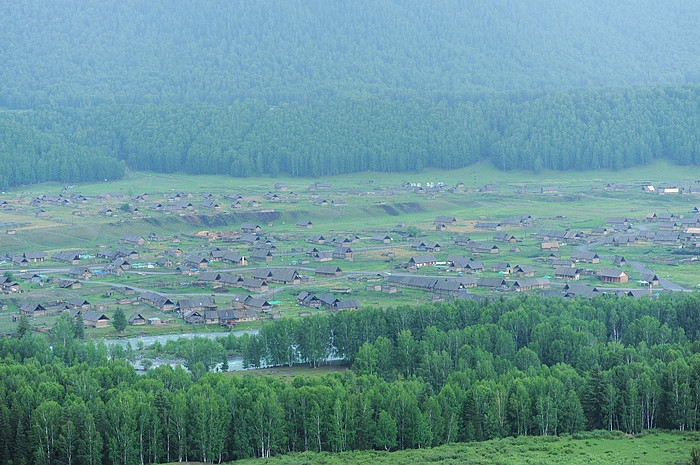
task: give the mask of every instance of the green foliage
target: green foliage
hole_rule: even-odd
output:
[[[0,12],[7,25],[1,43],[9,65],[0,72],[0,78],[5,84],[0,95],[0,105],[17,110],[46,105],[94,107],[112,102],[131,104],[226,102],[253,98],[267,100],[272,106],[294,101],[332,100],[343,96],[429,94],[431,98],[449,93],[465,99],[484,89],[495,91],[530,89],[538,92],[559,87],[575,88],[698,82],[700,69],[697,60],[696,4],[682,1],[668,5],[646,0],[636,4],[632,15],[627,3],[612,3],[599,0],[577,4],[553,4],[543,0],[527,2],[471,3],[443,0],[437,7],[381,1],[361,0],[352,4],[277,0],[268,5],[243,2],[218,3],[203,9],[183,2],[175,5],[117,3],[101,9],[90,9],[88,0],[79,0],[67,7],[2,5]]]
[[[113,316],[112,321],[112,325],[117,332],[122,332],[125,328],[126,330],[127,322],[126,316],[121,307],[117,307]]]
[[[31,326],[28,317],[25,315],[21,315],[18,321],[15,333],[18,338],[22,338],[26,335],[31,332]]]
[[[378,447],[388,451],[396,447],[397,443],[397,424],[390,414],[383,410],[381,410],[378,417],[375,439],[375,445]]]
[[[690,459],[688,463],[690,465],[700,465],[700,448],[698,447],[693,447],[692,452],[691,450],[691,455]]]
[[[162,352],[182,353],[190,370],[161,365],[139,376],[127,361],[134,350],[113,345],[108,360],[106,347],[76,340],[68,313],[58,317],[51,331],[51,349],[44,335],[25,334],[22,338],[5,338],[0,345],[0,435],[0,459],[28,463],[122,464],[185,461],[216,462],[299,452],[329,452],[428,448],[457,442],[494,440],[489,457],[496,460],[516,449],[522,463],[522,454],[557,453],[565,460],[595,445],[572,441],[618,441],[619,447],[608,446],[595,454],[616,463],[623,463],[614,451],[641,434],[651,440],[659,427],[682,431],[687,438],[682,460],[686,460],[700,428],[697,412],[700,388],[700,355],[694,349],[697,335],[682,335],[695,322],[677,318],[678,309],[696,306],[698,297],[692,293],[652,301],[602,297],[587,301],[525,297],[481,303],[462,301],[382,310],[370,308],[349,312],[272,323],[257,335],[247,334],[234,344],[228,336],[217,341],[198,338],[164,346]],[[210,372],[224,355],[223,345],[241,347],[252,361],[276,360],[287,367],[290,352],[295,363],[322,365],[329,354],[339,354],[353,361],[357,370],[284,381],[272,376],[231,375]],[[655,330],[667,325],[672,339],[657,338],[643,328]],[[591,344],[603,323],[605,340]],[[649,462],[660,463],[660,458],[649,448]],[[464,463],[467,451],[460,449],[459,460]],[[523,330],[522,322],[538,322]],[[525,436],[542,436],[533,442]]]
[[[74,336],[76,339],[83,340],[85,337],[85,332],[84,321],[81,313],[78,313],[75,318],[73,323],[74,331]]]
[[[407,235],[410,237],[417,237],[419,236],[421,232],[420,229],[414,226],[408,226],[406,229]]]
[[[127,168],[160,172],[215,173],[243,177],[270,175],[316,176],[366,171],[403,172],[435,167],[453,170],[486,158],[501,170],[621,168],[666,158],[683,165],[698,165],[700,159],[697,136],[698,112],[697,5],[686,0],[667,5],[647,0],[635,5],[633,15],[627,3],[596,1],[553,5],[545,0],[495,3],[468,3],[444,0],[435,8],[391,2],[363,0],[355,3],[275,1],[271,5],[229,1],[200,8],[184,3],[173,5],[120,3],[96,9],[81,0],[66,7],[1,5],[0,14],[7,26],[0,42],[7,63],[0,71],[0,144],[0,188],[50,181],[79,182],[123,178]]]

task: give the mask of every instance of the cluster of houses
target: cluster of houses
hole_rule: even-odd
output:
[[[76,319],[79,314],[82,318],[85,326],[95,328],[104,328],[109,326],[109,318],[103,313],[91,311],[92,305],[84,299],[77,297],[67,301],[58,301],[47,303],[26,302],[20,306],[19,311],[21,315],[25,315],[32,318],[42,316],[59,314],[65,312],[70,312],[71,318]]]
[[[0,293],[5,294],[10,294],[15,293],[20,291],[20,287],[19,283],[5,276],[0,276]]]
[[[700,195],[700,187],[694,186],[680,187],[676,185],[664,186],[656,186],[652,184],[646,184],[641,187],[642,192],[661,195],[677,195],[681,194],[688,195]]]
[[[467,289],[477,287],[494,290],[504,290],[511,289],[518,292],[539,289],[547,289],[551,287],[551,283],[549,279],[545,278],[519,278],[512,282],[512,283],[503,278],[494,278],[488,277],[480,278],[476,278],[472,276],[460,276],[452,278],[440,278],[424,276],[398,275],[393,275],[388,277],[386,281],[389,285],[408,288],[425,290],[437,294],[459,296]]]
[[[600,240],[607,246],[628,246],[640,243],[677,247],[700,247],[700,214],[696,212],[681,218],[671,213],[651,213],[646,216],[646,222],[657,222],[656,229],[651,229],[647,227],[635,230],[629,218],[619,217],[608,218],[604,226],[593,228],[589,234],[582,231],[558,230],[539,231],[533,236],[541,241],[541,250],[546,251],[558,251],[561,246],[572,243],[581,243],[589,241]]]
[[[323,293],[317,296],[313,292],[303,291],[297,295],[297,304],[311,308],[325,308],[333,312],[343,310],[354,310],[360,308],[359,300],[354,299],[350,299],[342,301],[329,293]]]
[[[172,249],[155,259],[154,266],[169,267],[178,266],[183,273],[196,274],[199,283],[217,288],[239,287],[253,294],[232,297],[231,307],[221,311],[212,299],[188,299],[174,302],[154,292],[145,292],[137,299],[162,310],[177,312],[187,323],[232,325],[270,312],[273,306],[263,297],[272,283],[295,285],[312,280],[312,276],[301,276],[296,269],[277,267],[255,269],[249,276],[208,270],[214,261],[243,267],[251,262],[271,263],[277,252],[275,242],[266,237],[260,224],[244,222],[239,231],[217,234],[214,238],[246,245],[248,254],[219,247],[187,254],[180,249]],[[479,259],[498,254],[505,248],[517,253],[519,238],[507,231],[532,226],[533,217],[526,215],[492,221],[479,221],[472,225],[477,232],[494,231],[491,240],[472,240],[466,236],[454,236],[454,244],[462,246],[477,258],[449,254],[446,260],[438,260],[435,255],[442,250],[441,243],[429,240],[415,240],[409,248],[417,253],[403,266],[413,274],[388,276],[380,290],[387,292],[400,287],[425,290],[439,295],[464,296],[472,286],[498,290],[510,289],[516,291],[547,289],[551,286],[549,277],[536,278],[534,268],[528,265],[511,266],[507,261],[490,262],[488,270],[516,278],[506,280],[503,276],[482,278],[473,275],[486,271],[486,265]],[[560,258],[558,252],[563,245],[599,241],[611,246],[628,246],[640,243],[651,243],[669,247],[700,247],[700,213],[696,210],[682,216],[666,213],[649,213],[644,220],[654,224],[635,229],[632,219],[623,217],[607,218],[605,224],[588,232],[568,230],[541,230],[532,235],[539,243],[542,251],[550,253],[547,262],[552,266],[554,279],[566,280],[565,295],[593,295],[601,290],[576,285],[581,276],[592,271],[581,268],[581,264],[600,264],[600,258],[595,252],[576,250],[568,260]],[[118,246],[99,250],[94,257],[108,263],[86,266],[80,264],[93,257],[80,250],[61,251],[51,255],[50,259],[69,265],[68,278],[57,279],[57,287],[65,289],[77,289],[95,274],[122,275],[140,259],[139,247],[161,240],[153,233],[147,237],[125,233]],[[191,212],[199,208],[218,212],[223,207],[240,208],[247,204],[240,194],[227,194],[220,200],[209,194],[204,194],[199,201],[192,193],[179,192],[165,195],[160,202],[149,204],[154,211]],[[308,257],[305,261],[325,262],[336,259],[353,261],[355,252],[353,248],[359,237],[351,235],[328,238],[315,233],[305,240],[311,247],[297,249]],[[21,313],[33,316],[62,311],[80,312],[87,325],[107,325],[109,319],[100,313],[97,319],[90,308],[76,308],[71,301],[49,305],[25,304]],[[303,291],[296,299],[300,305],[316,308],[327,308],[332,311],[360,307],[356,300],[341,301],[330,294],[317,295]],[[86,204],[90,199],[79,194],[39,195],[30,201],[33,207]],[[623,256],[617,256],[613,263],[614,267],[592,272],[603,283],[625,283],[631,279],[620,267],[625,265]],[[262,197],[267,202],[296,202],[300,197],[279,182]],[[309,186],[314,205],[345,205],[345,200],[329,200],[319,197],[333,187],[322,182]],[[48,259],[45,252],[26,252],[5,257],[15,266],[20,267]],[[130,201],[136,205],[153,202],[147,193],[127,197],[118,192],[98,195],[99,201]],[[434,218],[433,225],[437,231],[457,230],[458,220],[455,216],[441,215]],[[460,274],[449,278],[419,276],[417,272],[428,265]],[[441,182],[423,186],[409,183],[403,187],[421,193],[442,192],[449,187]],[[318,264],[313,275],[321,277],[338,277],[344,274],[339,266]],[[700,193],[698,188],[684,189],[645,186],[644,191],[662,193]],[[19,291],[20,285],[12,279],[0,276],[0,292],[7,294]],[[370,241],[377,244],[390,244],[393,238],[385,232],[371,235]],[[315,228],[311,219],[301,218],[294,225],[301,230]],[[156,324],[135,313],[129,319],[130,324]],[[657,276],[641,276],[640,283],[658,284]],[[558,187],[541,187],[540,194],[558,193]],[[100,213],[107,215],[117,214],[121,209],[105,207]],[[257,209],[259,201],[251,198],[246,206]],[[486,184],[479,191],[494,192],[495,186]],[[139,213],[139,206],[130,206],[129,213]],[[1,209],[13,208],[10,203],[2,201]],[[645,291],[634,290],[633,294],[642,295]]]
[[[59,194],[48,194],[35,197],[30,202],[31,206],[40,208],[37,212],[37,216],[43,216],[46,212],[40,207],[45,206],[65,206],[74,207],[84,204],[88,204],[93,200],[100,202],[101,207],[98,211],[98,215],[110,217],[116,216],[120,213],[126,213],[130,215],[140,215],[142,209],[146,208],[153,212],[162,212],[166,214],[174,214],[185,215],[194,213],[200,210],[216,213],[225,208],[239,209],[244,207],[258,208],[261,202],[255,198],[246,199],[240,194],[230,193],[224,194],[219,200],[212,193],[204,193],[197,199],[191,192],[183,192],[165,193],[162,201],[154,201],[148,193],[141,193],[128,196],[118,192],[109,192],[100,194],[93,199],[77,193],[69,195],[65,191]],[[268,192],[263,195],[263,199],[273,203],[286,202],[293,203],[299,201],[299,195],[293,192],[289,192],[284,195]],[[108,206],[110,202],[119,202],[119,206]],[[5,202],[8,208],[12,207],[9,203]],[[83,214],[79,210],[73,214]],[[125,204],[129,209],[124,209]]]
[[[235,295],[231,297],[229,306],[225,309],[219,309],[219,305],[213,297],[198,297],[174,301],[167,297],[152,291],[144,291],[137,296],[137,300],[160,310],[178,315],[187,323],[196,325],[205,324],[217,324],[230,327],[238,322],[253,321],[258,318],[258,312],[269,312],[272,306],[264,297],[247,295],[247,296]],[[153,322],[149,321],[149,324],[159,324],[160,320]],[[146,324],[139,319],[135,324]]]

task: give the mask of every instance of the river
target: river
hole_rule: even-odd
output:
[[[133,337],[114,339],[108,339],[104,340],[105,346],[118,345],[126,348],[129,343],[132,348],[136,349],[141,341],[146,348],[157,342],[164,344],[168,341],[175,341],[181,338],[186,339],[192,339],[196,337],[214,339],[227,336],[232,333],[220,332],[208,332],[204,333],[186,333],[178,334],[148,335]],[[183,359],[159,358],[151,359],[153,368],[162,365],[168,365],[175,367],[179,365],[184,367],[185,361]],[[229,371],[237,371],[244,370],[242,357],[238,356],[228,358]],[[236,336],[247,334],[255,335],[260,332],[254,329],[252,330],[240,330],[231,332]],[[136,361],[132,363],[139,373],[145,372],[140,362],[143,358],[137,356]]]
[[[187,333],[175,334],[153,335],[148,335],[124,338],[112,339],[104,339],[105,346],[110,346],[116,344],[125,348],[129,342],[133,348],[136,348],[139,342],[143,343],[144,347],[148,347],[152,345],[157,341],[164,345],[168,341],[175,341],[181,338],[186,339],[192,339],[196,337],[215,339],[221,337],[226,337],[232,333],[222,332],[207,332],[203,333]],[[255,329],[251,330],[240,330],[231,332],[236,336],[240,336],[246,334],[256,335],[260,332]]]

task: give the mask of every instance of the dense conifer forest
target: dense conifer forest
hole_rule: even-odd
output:
[[[655,427],[695,432],[700,425],[700,357],[698,353],[698,295],[669,296],[654,301],[603,297],[588,301],[524,297],[485,303],[466,301],[386,309],[368,309],[300,320],[285,319],[265,326],[258,335],[172,342],[149,349],[182,354],[189,371],[164,365],[139,376],[128,362],[131,349],[84,342],[67,313],[55,322],[50,338],[29,332],[26,320],[19,320],[15,338],[4,338],[0,347],[0,463],[134,464],[190,460],[210,462],[304,451],[392,450],[429,447],[460,441],[478,441],[509,436],[576,434],[594,429],[619,430],[633,435]],[[288,382],[275,377],[231,376],[212,372],[225,353],[241,352],[249,365],[304,363],[318,366],[331,356],[352,363],[352,371]]]
[[[0,7],[4,25],[0,83],[0,188],[46,181],[70,182],[122,178],[126,168],[161,172],[220,173],[234,176],[277,175],[317,176],[372,170],[390,172],[462,167],[485,158],[502,170],[625,168],[664,158],[686,166],[700,163],[698,132],[700,64],[700,8],[695,0],[592,2],[574,5],[539,1],[517,2],[397,2],[385,0],[342,3],[317,1],[196,3],[98,2],[75,1],[68,4],[35,4],[8,2]]]

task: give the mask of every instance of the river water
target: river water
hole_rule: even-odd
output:
[[[105,346],[110,346],[114,344],[120,345],[125,348],[129,342],[133,348],[137,348],[138,342],[142,342],[145,347],[152,346],[155,342],[159,342],[163,345],[168,341],[176,341],[181,338],[186,339],[192,339],[196,337],[215,339],[221,337],[226,337],[232,333],[220,332],[206,332],[202,333],[189,333],[175,334],[153,335],[147,335],[134,337],[113,339],[104,339]],[[240,336],[246,334],[257,335],[260,331],[255,330],[240,330],[231,332],[236,336]]]
[[[145,370],[141,362],[145,357],[140,357],[137,348],[140,341],[146,349],[157,341],[164,345],[168,341],[175,341],[181,338],[188,339],[192,339],[198,337],[214,339],[227,336],[232,333],[218,332],[191,333],[158,335],[149,335],[125,338],[113,339],[107,339],[103,341],[107,347],[115,344],[126,348],[128,343],[136,352],[136,360],[131,363],[139,374],[144,374]],[[169,365],[174,368],[178,366],[185,367],[185,360],[176,358],[153,358],[151,366],[153,368],[163,365]],[[238,371],[247,370],[243,366],[243,360],[241,356],[228,357],[228,371]],[[236,336],[247,334],[255,335],[260,332],[257,330],[240,330],[231,332]],[[343,359],[342,358],[330,356],[324,361],[329,362],[336,362]],[[221,371],[221,367],[219,363],[212,371]],[[264,364],[259,368],[268,368]]]
[[[113,339],[107,339],[103,341],[107,347],[116,344],[126,348],[129,343],[134,350],[138,347],[140,341],[146,348],[158,342],[164,345],[167,341],[175,341],[179,339],[192,339],[196,337],[214,339],[227,336],[232,333],[218,332],[209,332],[207,333],[191,333],[156,335],[149,335],[125,338]],[[151,359],[152,363],[151,367],[156,367],[162,365],[169,365],[173,367],[180,366],[184,367],[185,359],[159,358]],[[237,371],[244,370],[242,357],[238,356],[228,358],[229,371]],[[231,332],[236,336],[247,334],[255,335],[260,332],[257,330],[240,330]],[[138,357],[132,364],[140,374],[145,372],[141,363],[142,358]]]

